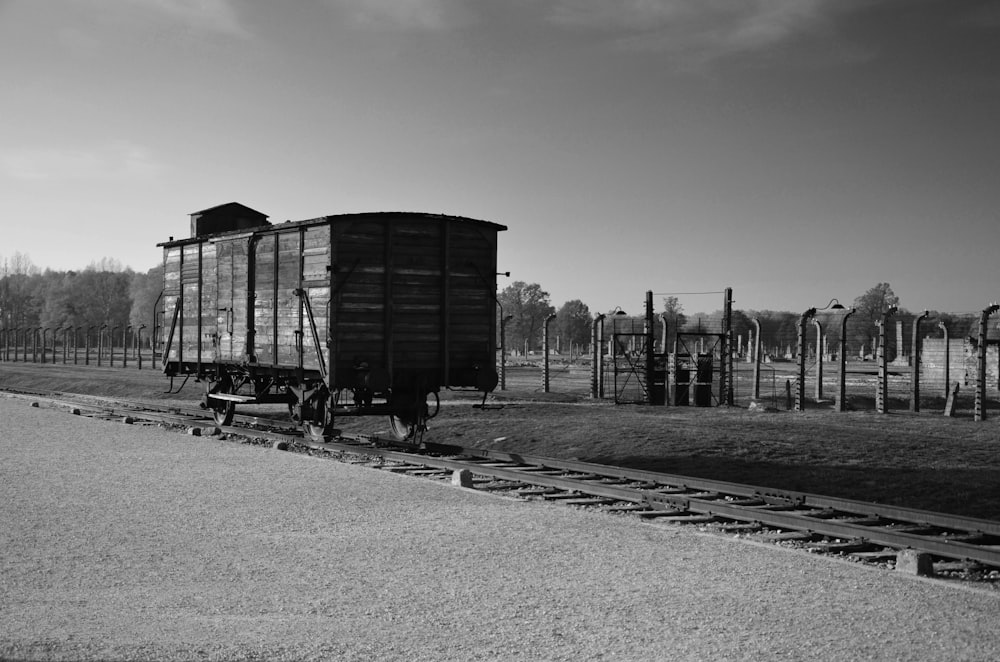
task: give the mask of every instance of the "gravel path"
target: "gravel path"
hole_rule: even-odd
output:
[[[42,660],[329,660],[1000,660],[1000,594],[966,588],[687,530],[539,503],[527,503],[344,464],[206,438],[82,418],[0,396],[0,658]]]

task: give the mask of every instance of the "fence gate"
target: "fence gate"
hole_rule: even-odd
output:
[[[726,367],[724,358],[725,334],[678,332],[674,353],[673,380],[674,390],[673,405],[684,406],[692,405],[702,407],[718,406],[725,396],[726,380]],[[716,368],[716,356],[720,364]]]
[[[649,402],[649,386],[647,382],[647,357],[653,350],[651,345],[652,341],[650,334],[641,331],[635,332],[627,324],[625,329],[619,330],[616,323],[612,336],[612,361],[615,404],[643,404]],[[628,323],[633,320],[623,320]]]

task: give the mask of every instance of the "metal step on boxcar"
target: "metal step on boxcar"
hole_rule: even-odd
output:
[[[212,399],[221,400],[244,404],[254,404],[262,402],[256,396],[222,393],[211,393],[207,396]]]

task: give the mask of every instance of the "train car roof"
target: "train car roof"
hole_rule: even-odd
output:
[[[248,235],[256,233],[264,234],[279,231],[291,227],[306,225],[313,225],[325,222],[376,219],[398,216],[403,217],[407,220],[421,219],[429,221],[443,220],[453,220],[485,227],[497,232],[508,230],[507,226],[488,221],[468,217],[445,214],[420,212],[396,212],[366,212],[326,215],[309,219],[262,225],[258,227],[221,232],[209,235],[189,237],[175,240],[173,239],[157,244],[158,247],[173,246],[196,242],[215,237],[224,237],[238,235]]]
[[[468,217],[437,213],[392,211],[393,212],[366,212],[328,215],[298,222],[299,223],[307,223],[325,220],[345,220],[375,218],[389,216],[406,216],[408,221],[417,218],[423,218],[427,220],[437,220],[442,219],[453,220],[486,226],[498,231],[507,230],[507,226],[488,221]]]

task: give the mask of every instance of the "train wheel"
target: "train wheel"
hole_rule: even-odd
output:
[[[440,398],[438,393],[432,391],[427,394],[426,399],[427,406],[426,415],[428,420],[436,417],[440,410]]]
[[[406,421],[400,416],[394,415],[390,417],[390,427],[394,436],[400,441],[407,441],[415,437],[418,428],[417,423]]]
[[[414,394],[408,394],[401,397],[397,402],[397,413],[390,416],[390,427],[393,434],[398,440],[419,444],[422,439],[423,434],[427,429],[426,421],[438,414],[440,407],[440,401],[437,393],[432,391],[425,393],[422,397]]]
[[[321,442],[339,434],[333,426],[333,413],[325,389],[322,396],[316,396],[312,401],[312,406],[308,408],[302,406],[302,428],[305,435],[315,441]]]
[[[235,414],[235,403],[231,401],[223,400],[212,398],[206,398],[208,408],[212,411],[214,420],[217,426],[223,427],[231,425]],[[231,382],[227,379],[223,379],[213,383],[209,390],[209,394],[222,393],[231,393]]]

